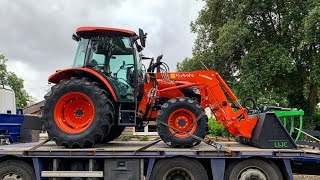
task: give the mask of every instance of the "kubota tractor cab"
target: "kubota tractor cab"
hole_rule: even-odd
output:
[[[135,91],[137,76],[142,77],[141,65],[139,63],[139,54],[136,46],[133,41],[137,39],[137,37],[134,32],[126,31],[116,31],[113,29],[97,29],[93,31],[83,28],[79,28],[76,35],[72,36],[79,42],[78,48],[74,62],[73,67],[84,68],[89,68],[94,70],[102,75],[109,82],[113,89],[112,89],[116,95],[116,100],[121,103],[132,103],[135,99]]]
[[[72,68],[57,71],[57,72],[49,77],[49,81],[58,85],[52,87],[52,91],[45,96],[46,104],[44,108],[44,114],[43,118],[50,138],[56,141],[58,145],[64,145],[70,147],[88,147],[101,141],[106,142],[110,141],[118,137],[122,132],[126,126],[137,126],[136,118],[137,98],[142,96],[138,89],[139,87],[143,86],[143,76],[140,61],[139,51],[143,49],[137,42],[138,39],[144,47],[146,36],[141,29],[139,37],[134,31],[113,28],[95,27],[80,27],[72,37],[78,43],[78,47]],[[142,83],[140,86],[138,82]]]
[[[45,97],[45,105],[43,111],[44,126],[48,133],[50,139],[55,140],[57,144],[69,147],[89,147],[100,142],[109,142],[120,136],[126,126],[141,126],[143,122],[156,121],[157,130],[162,140],[172,147],[191,147],[200,143],[199,138],[205,138],[207,131],[207,116],[203,108],[210,108],[216,119],[225,126],[232,135],[239,136],[242,142],[264,148],[273,148],[273,141],[282,141],[287,143],[286,148],[296,147],[294,142],[273,113],[264,113],[249,115],[247,109],[241,106],[236,97],[217,72],[209,70],[190,72],[169,72],[168,66],[161,61],[162,55],[155,60],[151,58],[149,66],[142,71],[143,66],[140,61],[144,59],[140,53],[145,45],[146,34],[140,29],[138,35],[132,31],[114,28],[96,27],[79,27],[73,37],[78,43],[78,48],[72,68],[60,70],[49,77],[49,82],[56,84]],[[272,133],[268,133],[265,129],[272,130],[277,129]],[[230,105],[234,104],[236,108]]]

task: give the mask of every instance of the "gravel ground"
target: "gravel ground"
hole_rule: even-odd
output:
[[[294,180],[320,180],[320,176],[308,175],[294,175]]]

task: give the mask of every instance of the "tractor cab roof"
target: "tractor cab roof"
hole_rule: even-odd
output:
[[[90,26],[86,26],[84,27],[80,27],[76,29],[77,36],[82,37],[88,37],[101,35],[114,36],[123,36],[128,37],[135,36],[136,34],[134,31],[122,29],[117,28],[105,27],[98,27]]]

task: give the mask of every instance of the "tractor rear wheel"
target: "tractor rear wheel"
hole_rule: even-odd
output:
[[[105,143],[112,141],[119,137],[121,135],[125,128],[124,126],[113,125],[110,129],[109,133],[103,138],[102,142]]]
[[[112,102],[108,99],[108,94],[96,83],[87,78],[72,77],[71,79],[59,81],[60,83],[52,87],[50,92],[45,97],[45,103],[43,111],[43,117],[45,129],[48,132],[49,138],[55,141],[59,145],[65,146],[71,148],[82,147],[89,147],[100,142],[105,135],[109,132],[114,111]]]
[[[196,139],[188,134],[191,134],[203,138],[206,136],[207,130],[207,124],[208,118],[203,109],[196,101],[189,98],[175,98],[168,101],[168,102],[162,105],[161,109],[158,114],[156,122],[157,124],[157,130],[162,140],[172,147],[184,148],[191,147],[199,144],[200,140]],[[176,131],[175,129],[181,130],[181,132]],[[199,116],[199,121],[195,122],[198,118]],[[169,127],[170,126],[176,128],[174,129]],[[189,132],[187,133],[183,132]]]

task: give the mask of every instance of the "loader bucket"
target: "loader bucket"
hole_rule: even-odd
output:
[[[267,112],[259,114],[259,119],[253,131],[252,136],[250,139],[241,137],[238,139],[241,143],[265,149],[292,149],[297,148],[297,146],[286,129],[282,124],[274,112]]]

